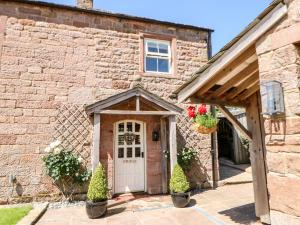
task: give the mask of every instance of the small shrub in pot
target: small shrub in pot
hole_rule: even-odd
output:
[[[102,216],[106,213],[107,209],[107,199],[108,189],[105,171],[102,165],[100,164],[95,170],[92,176],[89,186],[87,195],[86,210],[88,217],[92,219],[101,217]]]
[[[183,208],[189,204],[190,200],[190,190],[189,192],[190,187],[189,183],[185,174],[183,170],[177,163],[174,167],[170,182],[170,187],[171,195],[174,206],[179,208]]]

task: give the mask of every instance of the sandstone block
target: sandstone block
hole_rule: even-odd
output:
[[[29,67],[28,70],[29,73],[41,73],[42,72],[42,68],[38,66],[32,66],[34,67]]]
[[[295,216],[290,215],[277,211],[273,210],[272,209],[270,213],[272,225],[281,225],[285,224],[292,225],[296,225],[300,224],[300,218]]]
[[[266,156],[267,162],[267,167],[269,171],[274,172],[281,173],[283,174],[287,172],[286,158],[286,154],[284,153],[277,153],[267,152]]]
[[[296,177],[283,177],[272,174],[268,174],[268,188],[270,196],[270,207],[272,210],[281,211],[281,212],[296,216],[300,216],[300,198],[299,191],[300,179]]]
[[[287,173],[295,175],[300,177],[300,153],[296,154],[291,153],[287,154],[286,155],[285,160],[286,158]]]
[[[16,141],[17,137],[14,135],[5,135],[1,134],[0,137],[0,144],[5,145],[12,145],[16,143]]]

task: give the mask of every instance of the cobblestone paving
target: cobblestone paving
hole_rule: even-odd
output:
[[[191,204],[187,208],[181,209],[174,208],[169,196],[155,196],[138,198],[137,200],[129,201],[127,203],[113,206],[108,209],[107,215],[103,218],[91,220],[86,215],[84,206],[78,206],[55,209],[49,209],[36,225],[86,225],[90,224],[105,225],[190,225],[209,225],[244,224],[261,224],[256,222],[254,211],[252,184],[241,184],[239,185],[230,185],[221,187],[216,190],[209,190],[203,191],[192,196]]]

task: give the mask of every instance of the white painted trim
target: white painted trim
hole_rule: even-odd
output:
[[[116,194],[115,187],[116,180],[115,182],[116,161],[115,159],[116,153],[117,139],[117,128],[119,123],[126,122],[136,122],[141,123],[143,128],[144,148],[144,191],[147,192],[147,146],[146,137],[147,139],[146,132],[146,123],[142,121],[138,120],[119,120],[113,124],[113,185],[112,190],[113,194]]]
[[[100,118],[100,114],[94,114],[93,131],[93,142],[91,156],[92,171],[96,170],[95,169],[98,165],[100,161]]]
[[[182,102],[188,98],[196,92],[209,80],[217,73],[219,72],[230,63],[239,56],[252,45],[253,45],[258,38],[266,32],[280,20],[287,12],[287,6],[281,3],[270,12],[256,25],[251,29],[239,40],[232,46],[219,58],[208,68],[200,75],[193,81],[184,88],[178,93],[178,101]]]

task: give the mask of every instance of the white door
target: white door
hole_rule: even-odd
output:
[[[114,186],[115,193],[121,193],[143,191],[145,190],[145,149],[144,145],[145,129],[143,122],[133,121],[122,121],[115,124],[115,148],[114,152],[115,170],[115,188]]]

